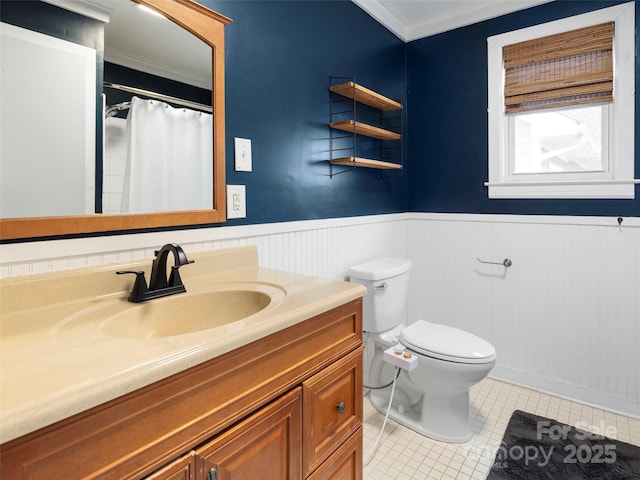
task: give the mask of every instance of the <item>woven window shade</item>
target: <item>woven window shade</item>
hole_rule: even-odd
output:
[[[614,22],[596,25],[502,47],[505,72],[505,88],[504,92],[506,113],[513,113],[602,102],[613,101],[613,38]]]

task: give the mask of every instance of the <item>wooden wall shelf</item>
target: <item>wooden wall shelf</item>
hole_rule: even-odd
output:
[[[402,170],[402,144],[396,144],[390,148],[386,141],[400,141],[402,137],[401,133],[368,123],[372,118],[367,116],[367,123],[358,120],[356,109],[358,103],[381,112],[399,111],[390,118],[399,121],[398,130],[401,130],[402,120],[402,104],[375,92],[352,81],[334,85],[330,82],[329,90],[333,93],[352,101],[352,110],[345,110],[341,104],[344,100],[336,100],[332,98],[329,124],[331,131],[331,157],[338,152],[349,151],[352,155],[329,159],[330,165],[338,165],[350,167],[361,167],[385,170]],[[380,156],[383,156],[383,144],[386,152],[397,150],[397,155],[386,155],[391,161],[364,158],[357,156],[357,145],[359,141],[357,135],[373,138],[381,141]],[[353,134],[352,143],[344,149],[342,145],[335,147],[334,142],[343,137],[334,137],[333,130],[339,130]],[[378,124],[383,124],[383,114],[379,112]],[[334,104],[342,106],[338,109],[334,109]],[[352,116],[346,120],[345,116]],[[331,176],[335,175],[331,170]],[[397,158],[399,162],[395,162]]]
[[[344,157],[330,160],[330,164],[356,167],[360,167],[380,169],[402,169],[402,165],[390,162],[369,159],[358,157]]]
[[[331,86],[330,90],[347,98],[354,99],[359,102],[380,110],[387,111],[402,109],[402,104],[377,93],[353,82],[347,82],[342,84]]]
[[[334,122],[330,123],[330,127],[345,131],[351,133],[355,133],[366,136],[383,140],[397,140],[401,139],[401,135],[397,133],[364,123],[352,120]]]

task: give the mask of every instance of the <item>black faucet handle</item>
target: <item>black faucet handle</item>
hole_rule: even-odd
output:
[[[117,271],[116,274],[118,275],[131,274],[135,274],[137,279],[141,277],[144,278],[145,271],[136,271],[130,270],[126,270],[124,271]]]
[[[171,267],[171,271],[168,282],[169,287],[179,287],[183,286],[182,280],[179,271],[180,265],[175,265]]]
[[[117,271],[116,274],[118,275],[131,274],[137,275],[135,280],[129,296],[129,301],[136,303],[141,302],[145,300],[145,295],[148,291],[147,283],[145,277],[145,271],[132,271],[129,270],[125,271]]]

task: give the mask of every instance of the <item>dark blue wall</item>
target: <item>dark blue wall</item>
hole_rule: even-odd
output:
[[[405,174],[381,181],[377,170],[359,169],[330,178],[328,159],[329,75],[354,76],[359,83],[403,102],[405,94],[404,43],[349,0],[329,1],[234,1],[198,0],[203,4],[231,18],[233,22],[225,27],[226,133],[227,183],[247,185],[247,219],[231,220],[225,224],[263,223],[399,212],[405,212]],[[252,142],[253,172],[235,172],[233,164],[234,137],[250,138]]]
[[[402,212],[406,211],[482,213],[640,216],[640,187],[636,187],[636,200],[489,200],[483,182],[487,180],[487,68],[486,37],[616,4],[622,1],[562,0],[405,44],[350,0],[254,0],[197,0],[234,20],[226,28],[226,149],[227,183],[247,185],[247,219],[227,221],[225,225],[264,223]],[[405,167],[402,173],[380,182],[378,170],[360,169],[329,178],[328,84],[330,75],[355,77],[358,82],[405,104]],[[235,172],[233,165],[233,137],[252,139],[253,172]],[[638,72],[638,31],[636,26],[636,72]],[[640,173],[640,155],[636,153],[636,178]],[[636,5],[636,25],[640,23]],[[636,113],[640,111],[636,96]],[[636,136],[636,152],[640,151]]]
[[[636,198],[632,200],[521,200],[489,199],[487,189],[483,184],[488,178],[487,61],[487,37],[505,32],[578,14],[623,2],[590,0],[586,1],[557,1],[409,43],[407,47],[407,146],[408,166],[406,170],[408,198],[408,211],[478,213],[640,216],[640,187],[636,186]],[[635,127],[635,176],[640,175],[640,153],[636,120]],[[636,4],[636,92],[638,89],[638,42],[639,8]],[[636,95],[636,119],[640,112]]]

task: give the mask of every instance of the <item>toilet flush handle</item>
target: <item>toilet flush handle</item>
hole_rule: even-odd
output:
[[[386,282],[383,282],[382,284],[374,286],[374,290],[378,290],[378,291],[382,290],[386,290],[387,289],[387,285]]]

